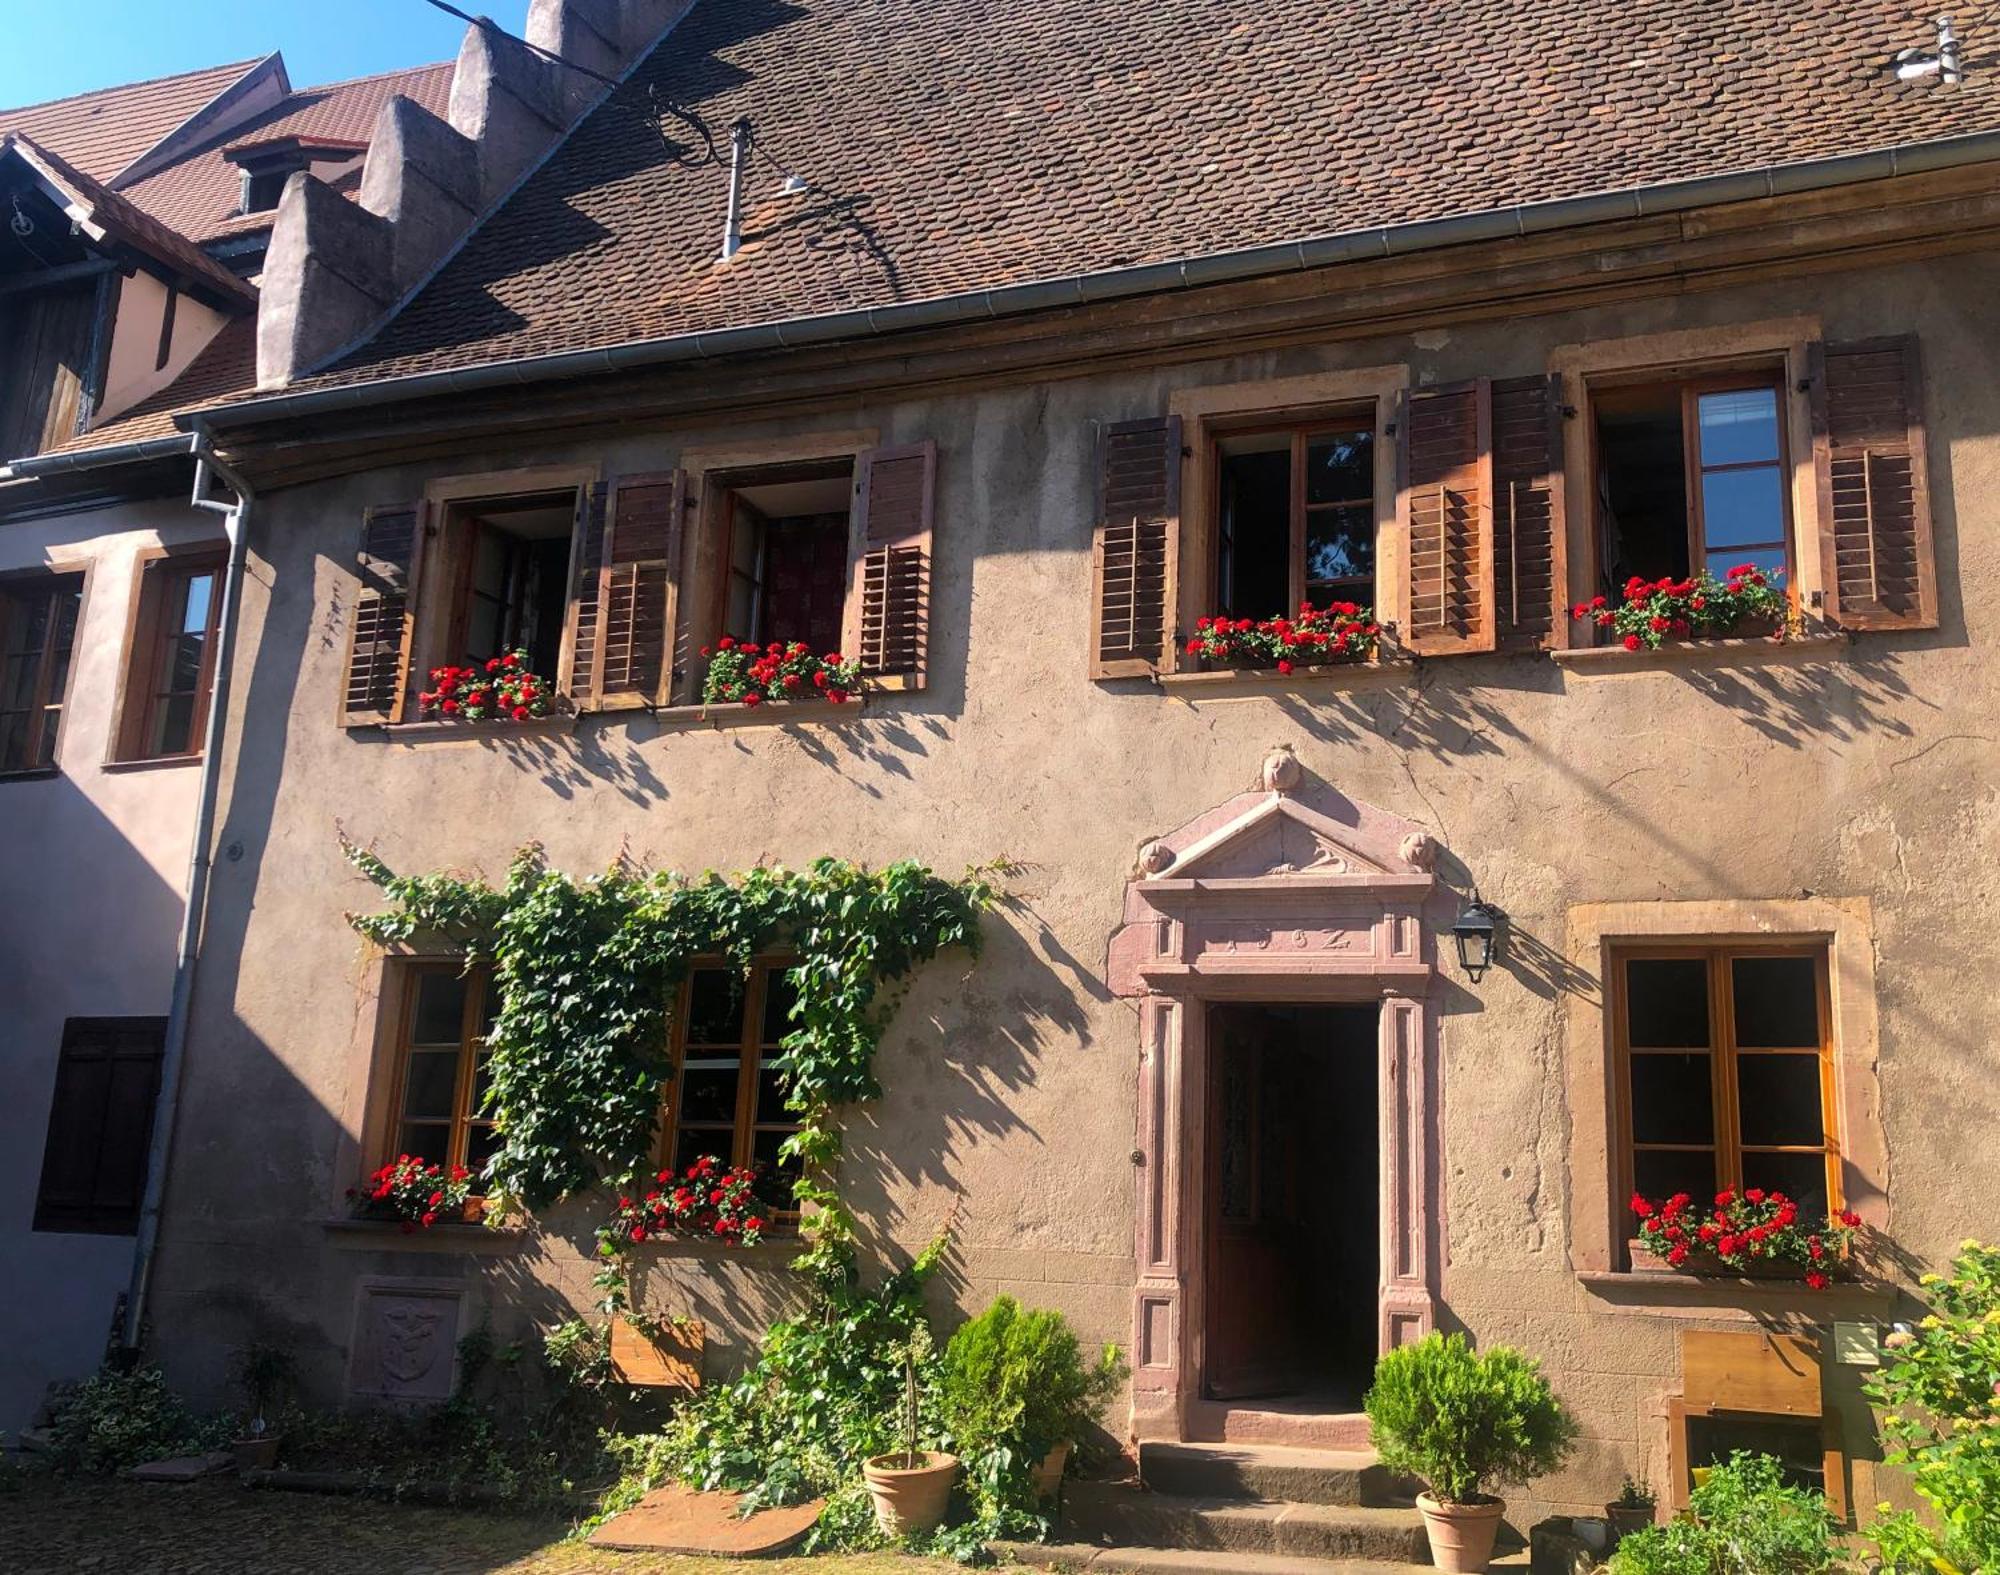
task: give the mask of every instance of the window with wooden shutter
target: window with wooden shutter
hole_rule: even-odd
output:
[[[83,595],[82,573],[30,573],[0,578],[0,774],[47,771],[54,767]]]
[[[1553,375],[1496,381],[1492,390],[1494,596],[1497,644],[1502,649],[1533,649],[1551,645],[1562,626],[1561,604],[1564,588],[1562,525],[1562,403],[1559,378]]]
[[[931,604],[936,448],[928,439],[921,443],[878,448],[861,453],[856,464],[853,530],[854,558],[847,614],[847,655],[858,663],[862,675],[885,687],[921,688],[925,683]]]
[[[1491,383],[1483,380],[1415,395],[1408,402],[1405,423],[1409,553],[1407,647],[1420,656],[1493,650],[1496,643]]]
[[[1167,666],[1173,632],[1175,564],[1179,532],[1182,443],[1179,416],[1110,423],[1099,436],[1096,523],[1092,565],[1093,639],[1091,677],[1100,678],[1152,675]]]
[[[557,688],[581,710],[589,708],[596,679],[596,663],[599,626],[599,595],[608,489],[600,482],[579,490],[576,525],[572,541],[571,587],[567,620],[568,638],[558,670]]]
[[[664,705],[670,699],[687,481],[684,470],[619,477],[611,483],[603,536],[594,618],[590,702],[605,708]]]
[[[1815,454],[1827,617],[1842,626],[1858,629],[1930,628],[1938,622],[1919,357],[1914,336],[1811,347]]]
[[[130,1234],[135,1230],[143,1196],[166,1025],[163,1018],[69,1019],[64,1028],[33,1223],[36,1231]]]
[[[427,511],[422,504],[371,507],[364,519],[358,558],[358,583],[350,625],[342,703],[344,722],[349,726],[395,723],[404,719],[409,690],[409,670],[419,585],[425,552]]]

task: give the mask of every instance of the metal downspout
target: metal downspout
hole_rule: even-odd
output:
[[[211,706],[205,727],[197,813],[194,826],[175,969],[145,1181],[120,1340],[121,1349],[129,1354],[139,1349],[181,1091],[191,999],[205,912],[211,862],[210,849],[221,778],[221,758],[229,702],[234,644],[253,491],[209,452],[205,433],[197,432],[192,447],[196,463],[191,502],[194,507],[224,514],[229,546],[218,624]],[[205,482],[211,470],[234,491],[235,502],[225,503],[205,495]]]

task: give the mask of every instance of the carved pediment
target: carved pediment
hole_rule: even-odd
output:
[[[1173,879],[1251,879],[1297,875],[1379,875],[1393,872],[1388,866],[1358,850],[1337,823],[1292,799],[1273,795],[1241,817],[1217,829],[1184,850],[1158,874]]]

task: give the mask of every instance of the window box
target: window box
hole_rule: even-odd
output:
[[[1602,675],[1674,667],[1717,667],[1750,664],[1795,664],[1827,659],[1850,642],[1849,634],[1817,631],[1781,639],[1768,635],[1670,641],[1656,649],[1627,650],[1621,645],[1558,649],[1549,654],[1559,666],[1583,675]]]
[[[859,720],[865,708],[864,695],[856,694],[840,705],[822,701],[770,702],[752,706],[737,701],[664,708],[653,714],[663,726],[681,728],[708,726],[717,729],[743,727],[818,724]]]
[[[705,1325],[695,1320],[667,1320],[643,1325],[626,1316],[613,1315],[608,1332],[609,1357],[613,1372],[622,1383],[643,1387],[661,1387],[692,1391],[701,1388]]]
[[[1638,1238],[1631,1238],[1627,1244],[1631,1276],[1656,1276],[1667,1279],[1783,1285],[1807,1289],[1799,1271],[1795,1266],[1781,1263],[1758,1263],[1739,1268],[1726,1266],[1711,1258],[1693,1258],[1684,1266],[1674,1266]],[[1845,1277],[1849,1273],[1843,1263],[1835,1271]]]
[[[565,708],[525,722],[490,719],[473,721],[451,717],[386,725],[382,731],[397,742],[414,743],[427,741],[566,736],[575,732],[578,719],[575,711]]]

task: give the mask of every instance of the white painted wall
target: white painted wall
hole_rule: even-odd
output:
[[[229,319],[183,293],[177,301],[169,353],[164,365],[156,366],[160,332],[169,289],[151,274],[141,271],[121,281],[103,398],[97,419],[100,424],[115,417],[172,383]]]

